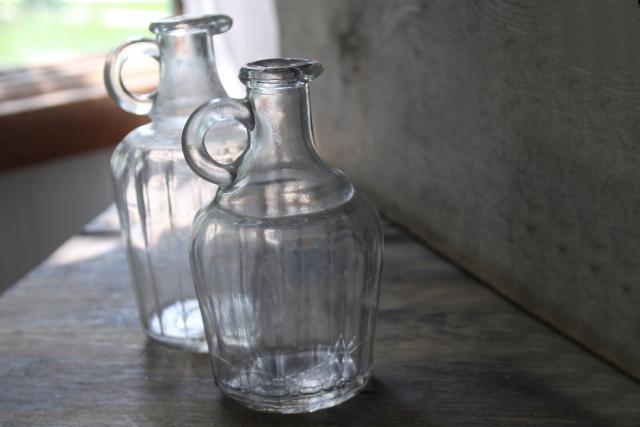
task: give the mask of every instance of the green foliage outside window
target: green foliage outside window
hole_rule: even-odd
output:
[[[34,63],[49,63],[85,53],[105,52],[128,37],[137,35],[150,36],[147,28],[150,21],[171,14],[171,2],[167,0],[0,0],[0,67],[8,67]]]

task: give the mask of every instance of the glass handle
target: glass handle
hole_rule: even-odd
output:
[[[215,99],[204,104],[194,111],[186,123],[182,135],[182,148],[186,161],[194,172],[204,179],[223,187],[227,186],[234,181],[237,169],[248,147],[244,151],[235,161],[229,164],[222,164],[213,159],[207,150],[205,143],[205,137],[210,128],[220,121],[227,120],[236,120],[246,128],[249,133],[254,127],[254,117],[252,109],[247,101],[228,98],[222,99]],[[218,140],[213,143],[224,143],[225,141]]]
[[[137,38],[125,42],[110,52],[106,59],[104,69],[104,80],[107,91],[111,97],[119,107],[128,112],[139,115],[146,115],[151,111],[156,93],[156,91],[145,94],[137,94],[132,92],[127,89],[122,80],[122,68],[126,61],[135,56],[149,56],[159,61],[159,49],[157,43],[151,39]]]

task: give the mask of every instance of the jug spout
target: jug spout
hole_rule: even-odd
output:
[[[257,80],[251,80],[247,82],[247,100],[253,111],[255,125],[250,134],[252,147],[239,172],[239,178],[250,169],[254,170],[258,167],[265,166],[278,170],[289,169],[309,170],[317,166],[321,162],[316,152],[312,126],[308,81],[303,79],[299,80],[293,73],[291,81],[268,82]]]
[[[196,17],[182,16],[171,17],[151,23],[149,30],[155,33],[160,55],[160,77],[154,106],[150,114],[153,120],[160,117],[186,117],[198,106],[209,99],[211,93],[226,93],[218,76],[213,41],[213,35],[222,33],[228,30],[232,24],[231,18],[225,15],[205,15]]]
[[[352,186],[344,176],[327,165],[317,152],[313,134],[309,92],[309,82],[323,71],[319,62],[303,59],[284,58],[263,60],[245,65],[240,72],[240,79],[247,85],[247,101],[253,113],[254,125],[250,132],[249,149],[240,164],[235,182],[231,187],[223,189],[220,194],[220,204],[234,211],[243,210],[260,217],[273,217],[306,214],[342,204],[349,200],[353,191]]]
[[[257,61],[247,64],[240,69],[239,78],[247,87],[252,88],[257,86],[268,87],[285,87],[300,84],[307,83],[320,75],[323,70],[322,66],[319,62],[307,59],[295,58],[274,58]]]
[[[123,110],[140,115],[150,115],[155,124],[177,128],[182,128],[189,114],[199,105],[209,99],[226,95],[217,73],[212,36],[228,30],[231,26],[231,18],[224,15],[204,15],[199,17],[179,16],[167,18],[151,23],[149,30],[156,34],[156,40],[142,38],[130,39],[110,52],[105,62],[104,75],[105,85],[110,96]],[[157,89],[153,93],[136,94],[127,89],[121,75],[123,66],[129,59],[138,56],[150,56],[160,63],[160,77]]]

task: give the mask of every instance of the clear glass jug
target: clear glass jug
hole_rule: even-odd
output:
[[[248,64],[241,69],[240,78],[247,87],[247,96],[244,100],[218,99],[203,105],[190,116],[183,134],[183,150],[188,163],[203,178],[220,186],[214,201],[198,213],[193,225],[191,247],[192,270],[203,315],[216,382],[223,392],[254,409],[286,413],[311,411],[335,405],[352,397],[365,385],[370,375],[375,317],[377,311],[383,240],[380,221],[376,211],[354,188],[344,175],[323,162],[316,151],[312,129],[308,83],[322,71],[319,62],[301,59],[271,59]],[[248,148],[234,163],[222,164],[211,157],[204,146],[204,137],[209,126],[226,119],[234,119],[246,126],[249,137]]]
[[[191,226],[195,213],[216,194],[217,187],[193,174],[187,165],[182,154],[180,141],[182,129],[190,113],[199,105],[212,98],[227,96],[218,77],[213,46],[213,35],[228,31],[233,21],[226,15],[209,15],[196,17],[178,16],[151,23],[150,30],[157,35],[155,40],[139,39],[126,42],[111,52],[105,64],[105,84],[110,95],[119,106],[129,112],[141,115],[148,114],[153,121],[130,132],[114,151],[111,162],[115,195],[141,320],[148,336],[163,343],[203,352],[207,350],[201,317],[189,268],[188,245]],[[143,95],[131,93],[122,83],[121,72],[124,62],[138,55],[148,55],[159,60],[160,75],[158,88],[153,94]],[[232,154],[231,143],[217,150],[221,158]]]

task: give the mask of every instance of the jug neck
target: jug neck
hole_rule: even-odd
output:
[[[209,29],[195,27],[158,31],[156,38],[160,54],[160,78],[153,107],[149,115],[154,122],[161,120],[175,121],[180,127],[192,111],[200,105],[212,98],[225,97],[226,93],[218,76],[213,41],[213,34]]]
[[[257,86],[249,87],[247,98],[254,112],[255,124],[250,136],[252,146],[250,158],[246,158],[244,164],[248,170],[254,167],[263,167],[305,169],[316,166],[321,161],[315,147],[312,125],[308,84],[299,83],[294,85],[281,87]]]
[[[313,136],[308,83],[297,82],[289,85],[263,85],[249,84],[246,98],[252,109],[255,123],[250,132],[250,145],[238,167],[236,178],[230,186],[220,189],[216,198],[218,206],[229,211],[256,218],[272,218],[308,214],[327,210],[347,202],[353,196],[353,187],[342,174],[325,163],[318,154]]]

